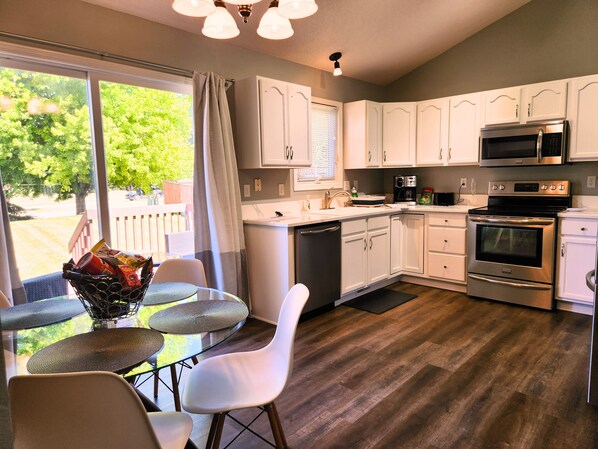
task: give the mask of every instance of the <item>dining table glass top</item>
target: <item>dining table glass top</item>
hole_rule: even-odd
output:
[[[52,344],[73,336],[90,332],[94,332],[92,320],[86,312],[58,323],[30,329],[12,330],[2,330],[2,337],[5,354],[5,361],[8,378],[17,375],[28,374],[27,364],[32,355]],[[200,354],[222,342],[232,335],[243,326],[245,318],[232,326],[217,330],[190,334],[170,334],[164,333],[164,344],[161,350],[136,367],[126,373],[124,377],[131,377],[146,373],[178,363]],[[136,315],[132,317],[118,320],[109,327],[137,327],[149,329],[149,320],[151,316],[160,311],[182,304],[205,300],[217,300],[232,301],[245,305],[241,299],[227,292],[208,288],[198,288],[196,293],[186,299],[157,305],[142,305]],[[103,329],[98,332],[110,331],[110,329]],[[72,296],[73,301],[79,301]]]

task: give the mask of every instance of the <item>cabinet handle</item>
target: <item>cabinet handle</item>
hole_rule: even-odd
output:
[[[441,148],[440,147],[439,158],[437,159],[442,160],[442,155],[443,149]]]
[[[446,269],[449,268],[445,265],[443,266],[445,270]]]
[[[387,159],[386,153],[386,150],[384,150],[384,154],[383,159],[385,163]]]
[[[531,115],[531,105],[532,104],[528,103],[527,116],[530,117]]]
[[[364,241],[364,251],[368,250],[367,249],[367,241],[366,239],[362,240]]]
[[[372,238],[370,238],[370,243],[369,248],[371,251],[373,243],[373,242]]]
[[[585,227],[581,227],[580,230],[582,231],[586,231],[586,228]]]
[[[293,153],[294,155],[293,151],[293,148],[291,144],[290,149],[290,157],[291,161],[293,158]]]
[[[447,241],[445,238],[444,243],[448,243],[448,239]]]
[[[565,244],[562,244],[561,247],[561,257],[564,257],[565,255]]]
[[[289,159],[289,149],[288,145],[286,146],[285,147],[285,159]]]
[[[372,161],[371,160],[372,154],[371,156],[371,151],[372,150],[368,151],[368,162]]]
[[[444,219],[444,222],[447,223],[448,223],[448,219]]]
[[[452,148],[449,148],[448,153],[448,160],[450,160],[452,156],[451,157]]]
[[[516,118],[519,118],[519,106],[517,103],[516,108]]]

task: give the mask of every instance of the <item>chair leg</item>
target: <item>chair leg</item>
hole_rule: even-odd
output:
[[[176,364],[171,364],[173,365],[170,365],[171,376],[172,390],[174,398],[174,400],[175,410],[180,412],[181,410],[180,395],[178,385],[178,381],[176,369]]]
[[[213,416],[208,437],[206,444],[206,449],[218,449],[220,445],[224,422],[227,413],[215,413]]]
[[[152,372],[154,384],[153,387],[153,391],[154,399],[157,399],[158,397],[159,383],[159,370],[156,370]]]
[[[197,365],[198,364],[198,360],[196,356],[192,356],[191,359],[194,365]]]
[[[265,405],[265,407],[267,412],[277,449],[283,449],[288,447],[287,443],[277,410],[275,406],[274,402]]]

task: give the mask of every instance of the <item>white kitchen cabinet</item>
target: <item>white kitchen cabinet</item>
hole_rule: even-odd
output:
[[[558,245],[559,251],[557,258],[557,274],[556,297],[561,300],[591,305],[593,301],[592,291],[587,288],[585,281],[585,274],[595,268],[596,256],[596,238],[598,230],[598,220],[565,218],[560,221],[560,232]]]
[[[491,125],[515,123],[520,123],[520,105],[521,91],[520,87],[500,89],[485,92],[485,125]]]
[[[566,79],[556,81],[527,85],[522,88],[523,104],[527,110],[520,114],[522,123],[547,120],[557,120],[566,118],[567,92],[568,83]]]
[[[428,227],[427,231],[428,247],[428,274],[430,277],[439,278],[455,282],[465,283],[466,277],[466,225],[467,223],[465,214],[440,214],[432,213],[428,215]]]
[[[390,274],[396,274],[403,272],[407,273],[420,274],[424,272],[424,214],[400,214],[391,217],[391,252],[390,259],[391,261]]]
[[[382,166],[387,167],[413,166],[415,164],[416,144],[416,129],[417,116],[416,103],[383,103],[382,138]]]
[[[479,160],[479,144],[480,130],[482,126],[482,98],[480,93],[464,95],[449,98],[449,124],[447,165],[456,165],[477,164]]]
[[[235,82],[236,116],[236,144],[238,167],[242,169],[255,168],[264,168],[299,167],[311,165],[311,88],[261,77],[252,77]]]
[[[341,295],[359,289],[388,278],[390,271],[390,223],[388,215],[364,219],[359,219],[342,222],[341,227],[342,231],[341,268]]]
[[[592,75],[573,79],[570,84],[569,97],[567,116],[570,126],[569,161],[583,161],[598,160],[598,128],[596,119],[598,116],[598,75]]]
[[[382,105],[371,101],[362,100],[343,104],[343,117],[344,167],[348,169],[363,168],[380,167],[382,162],[382,122],[383,118]]]
[[[423,166],[444,165],[448,154],[447,142],[448,142],[448,99],[438,99],[417,103],[417,131],[416,154],[416,161],[418,166]]]

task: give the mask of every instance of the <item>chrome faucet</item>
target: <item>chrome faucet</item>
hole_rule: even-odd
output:
[[[351,196],[350,192],[344,190],[340,190],[342,191],[337,192],[332,195],[331,196],[330,191],[326,191],[324,195],[324,197],[321,210],[332,209],[333,209],[331,206],[331,202],[335,197],[344,195],[348,197],[349,199],[346,204],[351,203]]]

